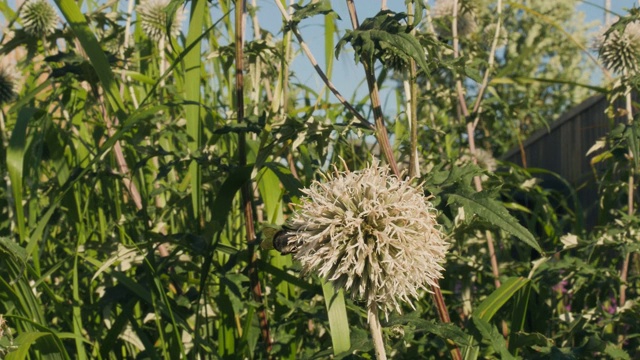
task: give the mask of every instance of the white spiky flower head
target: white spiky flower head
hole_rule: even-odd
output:
[[[638,64],[640,61],[640,20],[627,23],[623,28],[614,29],[605,35],[606,29],[600,32],[594,41],[594,48],[598,51],[599,57],[605,66],[610,70],[621,73],[633,74],[638,72],[639,68]]]
[[[19,84],[19,78],[17,70],[11,65],[0,63],[0,105],[13,101],[17,95]]]
[[[454,8],[454,0],[437,0],[432,10],[432,15],[435,20],[435,30],[438,35],[446,37],[452,37],[452,24]],[[461,1],[458,1],[457,22],[457,32],[458,36],[463,37],[473,33],[477,28],[475,17],[470,8],[463,6]]]
[[[143,31],[151,40],[158,41],[164,39],[168,36],[177,37],[180,33],[182,23],[184,19],[184,13],[181,7],[176,12],[170,26],[170,33],[167,35],[168,15],[165,10],[168,6],[171,0],[143,0],[137,7],[138,19],[141,25]]]
[[[411,298],[418,298],[420,288],[429,291],[428,286],[437,286],[437,279],[442,278],[443,264],[448,247],[436,219],[436,210],[424,194],[408,182],[391,175],[388,167],[381,167],[376,160],[364,170],[353,172],[335,172],[326,176],[326,182],[314,181],[308,189],[303,190],[305,196],[298,208],[289,220],[288,225],[293,231],[298,250],[294,257],[302,263],[303,274],[316,273],[333,284],[336,289],[344,289],[353,299],[367,302],[367,308],[377,307],[387,315],[392,310],[401,311],[400,302],[405,301],[413,308]]]
[[[26,33],[35,37],[43,37],[54,32],[57,24],[58,17],[55,10],[49,2],[45,0],[29,0],[24,6],[21,13],[21,17],[24,29]]]
[[[464,151],[456,163],[459,166],[470,163],[474,163],[474,157],[475,161],[480,168],[487,170],[487,172],[493,173],[497,168],[497,162],[492,153],[481,148],[475,148],[475,153],[472,154],[469,149],[465,149]],[[483,175],[483,180],[487,180],[487,177]]]

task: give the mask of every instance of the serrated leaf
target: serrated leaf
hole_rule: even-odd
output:
[[[20,260],[20,263],[25,264],[27,260],[28,255],[24,248],[20,246],[13,240],[7,237],[0,237],[0,253],[6,254],[2,257],[6,260],[8,260],[8,258],[4,256],[9,256],[14,259]]]
[[[472,319],[474,324],[476,328],[484,339],[489,342],[494,350],[499,353],[502,359],[517,359],[508,351],[506,342],[502,335],[498,332],[497,328],[481,318],[473,317]]]
[[[451,194],[448,198],[448,204],[456,203],[465,207],[466,212],[475,214],[481,218],[497,226],[515,236],[540,253],[544,253],[542,249],[537,242],[533,235],[517,221],[514,217],[509,214],[504,205],[497,201],[486,196],[486,193],[474,193],[472,194]]]
[[[322,1],[314,2],[308,4],[304,6],[297,4],[292,5],[294,11],[291,17],[291,22],[287,29],[291,26],[295,26],[301,21],[307,18],[312,17],[316,15],[326,15],[331,13],[335,13],[331,6],[331,2],[327,0]],[[336,13],[339,20],[340,18]]]
[[[406,61],[410,58],[415,60],[422,70],[428,73],[428,65],[426,59],[425,52],[422,46],[414,36],[408,32],[409,28],[401,23],[406,17],[405,13],[396,13],[386,10],[378,13],[375,17],[366,19],[358,29],[346,33],[336,45],[335,53],[336,59],[347,42],[353,46],[355,60],[358,61],[362,58],[369,63],[373,63],[373,59],[380,58],[384,55],[391,55],[399,57]]]
[[[530,348],[534,346],[543,347],[552,346],[554,342],[553,339],[546,338],[545,336],[539,333],[515,332],[510,335],[510,346],[513,345],[513,348],[521,349],[524,348]]]
[[[611,357],[612,359],[616,359],[625,360],[630,359],[630,357],[628,353],[622,349],[619,348],[613,344],[607,344],[605,348],[604,353]]]
[[[420,318],[414,314],[408,314],[404,316],[397,316],[393,317],[387,322],[387,326],[398,325],[410,325],[414,327],[416,331],[420,331],[433,334],[443,339],[453,340],[457,345],[466,346],[470,345],[467,334],[457,326],[451,323],[444,323],[433,321],[431,321]]]

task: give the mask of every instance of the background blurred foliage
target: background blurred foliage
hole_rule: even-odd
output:
[[[467,358],[638,358],[638,309],[633,300],[619,305],[620,267],[625,254],[633,254],[627,292],[630,299],[637,297],[638,218],[624,212],[625,179],[635,171],[624,152],[637,141],[637,132],[613,133],[608,141],[613,155],[603,162],[607,170],[601,179],[603,223],[587,232],[569,184],[566,192],[550,191],[536,180],[541,170],[520,168],[494,160],[591,93],[585,86],[596,64],[587,55],[589,26],[575,11],[577,1],[502,2],[503,27],[489,84],[481,100],[481,120],[473,135],[488,158],[470,157],[466,119],[461,115],[455,81],[463,78],[464,100],[470,107],[476,99],[488,60],[499,1],[461,1],[463,10],[473,16],[474,26],[460,36],[460,57],[453,57],[450,18],[434,16],[435,10],[406,0],[407,12],[418,10],[415,24],[398,12],[362,21],[380,32],[374,37],[347,29],[347,21],[339,21],[329,2],[298,4],[293,21],[274,34],[260,28],[262,2],[247,1],[243,86],[244,118],[239,119],[235,83],[236,37],[233,1],[148,1],[147,9],[134,2],[42,2],[56,10],[48,30],[29,30],[26,4],[13,8],[11,0],[0,3],[5,25],[2,35],[0,85],[2,93],[0,171],[0,354],[8,359],[131,358],[373,358],[365,314],[358,303],[346,300],[351,349],[337,355],[321,281],[298,278],[298,265],[287,256],[257,248],[261,222],[281,224],[301,195],[301,189],[342,159],[354,171],[381,154],[372,132],[323,89],[301,84],[289,66],[295,57],[305,62],[292,30],[314,16],[324,20],[325,64],[342,48],[342,57],[353,55],[375,66],[378,84],[396,89],[395,109],[384,111],[395,155],[403,169],[409,167],[413,141],[417,144],[418,181],[437,206],[452,248],[441,285],[453,323],[441,325],[429,295],[383,322],[388,354],[395,358],[440,358],[447,355],[447,340],[462,348]],[[417,138],[412,140],[406,87],[417,83]],[[494,238],[503,288],[496,290],[487,248],[487,236]],[[155,33],[144,29],[139,13],[158,5]],[[241,187],[250,183],[253,213],[249,222],[242,211]],[[372,119],[370,101],[346,94],[359,114]],[[509,232],[519,223],[534,240],[531,244]],[[247,222],[258,226],[258,238],[247,241]],[[173,19],[184,19],[177,32],[165,36]],[[485,191],[472,187],[475,176],[481,177]],[[418,64],[415,77],[409,71],[412,59]]]

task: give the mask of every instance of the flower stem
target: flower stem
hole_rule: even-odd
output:
[[[635,163],[634,155],[630,147],[628,153],[630,160],[631,158],[628,182],[628,213],[629,217],[632,217],[634,212],[634,192],[635,184],[634,186]],[[630,252],[627,251],[623,263],[620,277],[619,306],[624,306],[626,299],[626,295],[628,271],[630,263]],[[625,93],[625,106],[628,126],[633,124],[633,114],[631,92],[629,85],[626,85]],[[627,82],[628,74],[628,70],[625,68],[623,76]]]
[[[387,360],[384,343],[382,336],[382,331],[378,311],[376,304],[370,304],[367,311],[368,317],[368,321],[374,345],[377,360]]]
[[[260,304],[257,310],[261,335],[264,342],[267,355],[271,352],[272,347],[272,343],[266,309],[264,307],[262,291],[258,273],[258,257],[253,244],[256,238],[254,222],[252,188],[251,182],[246,182],[241,189],[242,201],[242,210],[244,215],[246,236],[249,256],[248,273],[252,295],[255,301]],[[244,1],[236,1],[235,18],[235,61],[236,69],[235,76],[235,94],[237,117],[238,123],[244,123],[244,75],[243,71],[244,67],[244,48],[245,16]],[[244,167],[247,163],[247,149],[245,134],[240,134],[238,138],[238,148],[239,164]]]

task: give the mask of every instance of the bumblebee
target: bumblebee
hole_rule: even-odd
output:
[[[261,243],[261,247],[266,250],[275,249],[283,255],[294,253],[297,251],[298,247],[293,238],[295,234],[294,230],[284,225],[281,227],[265,224],[263,224],[262,234],[263,238]]]

